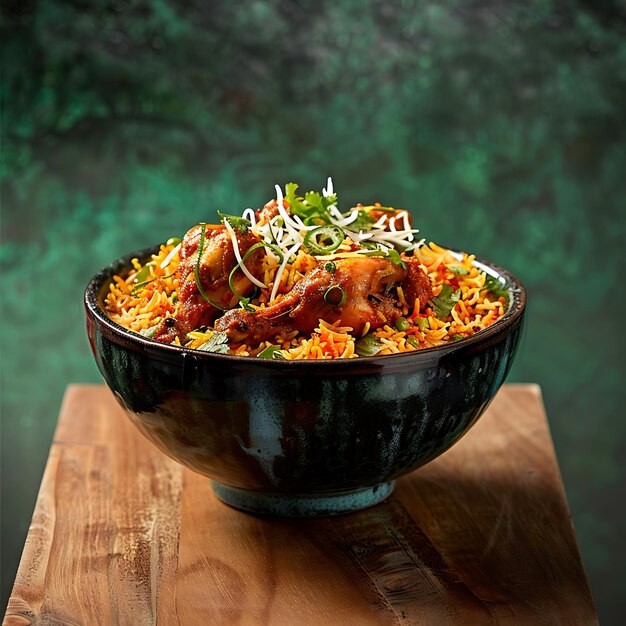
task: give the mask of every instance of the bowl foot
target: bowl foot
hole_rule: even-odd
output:
[[[212,486],[217,497],[225,503],[235,508],[256,514],[291,517],[310,517],[335,515],[347,513],[363,509],[376,504],[387,498],[393,491],[395,487],[395,481],[386,482],[369,488],[356,490],[339,494],[299,495],[263,493],[232,487],[213,481]]]

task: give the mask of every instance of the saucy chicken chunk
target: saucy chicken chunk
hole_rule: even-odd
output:
[[[328,270],[325,263],[321,262],[298,282],[291,291],[269,306],[253,311],[234,309],[227,312],[215,322],[215,330],[226,332],[231,340],[255,344],[295,330],[303,334],[311,333],[318,325],[321,318],[332,324],[340,320],[342,325],[351,326],[357,335],[362,333],[368,325],[373,330],[393,321],[402,316],[402,308],[393,287],[402,286],[403,292],[419,299],[420,306],[424,306],[432,294],[429,280],[414,259],[408,257],[404,260],[405,268],[386,258],[363,256],[337,260],[333,265],[333,271]]]
[[[219,312],[234,308],[240,302],[229,284],[229,275],[238,262],[235,253],[231,236],[223,224],[209,225],[196,225],[187,232],[183,239],[179,253],[180,261],[177,271],[179,282],[177,307],[174,316],[162,320],[155,331],[154,339],[168,344],[178,337],[182,340],[189,332],[202,326],[211,324]],[[232,278],[231,284],[240,295],[245,296],[252,292],[254,286],[250,279],[241,270],[237,270]],[[239,251],[242,256],[260,239],[249,231],[244,235],[235,230]],[[253,251],[246,261],[246,267],[254,277],[261,276],[262,251]],[[202,287],[203,295],[198,287],[198,279]],[[202,243],[200,260],[197,255]]]

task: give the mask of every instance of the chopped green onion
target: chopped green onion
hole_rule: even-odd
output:
[[[358,339],[355,343],[355,352],[360,356],[374,356],[382,350],[384,349],[384,345],[374,333],[370,333]]]
[[[224,354],[228,352],[228,335],[224,332],[215,332],[209,339],[197,348],[199,350],[215,353]]]
[[[419,348],[419,341],[415,336],[411,335],[407,336],[406,341],[412,346],[416,348]]]
[[[345,291],[341,286],[337,285],[333,285],[326,291],[323,297],[326,303],[332,306],[339,306],[343,305],[346,301],[347,295]]]
[[[324,269],[330,273],[332,274],[333,273],[336,271],[336,265],[332,261],[328,261],[324,266]]]
[[[458,333],[456,334],[454,334],[452,338],[453,342],[456,342],[461,340],[464,339],[464,336]]]
[[[406,318],[400,317],[395,322],[395,328],[399,331],[405,331],[412,326],[411,325],[410,323]]]
[[[339,247],[345,238],[345,232],[338,226],[333,225],[329,226],[322,226],[308,231],[304,239],[304,244],[312,255],[325,255],[331,253]]]
[[[469,270],[466,268],[462,266],[447,265],[446,267],[456,276],[460,276],[469,274]]]
[[[227,310],[227,308],[220,304],[210,299],[206,294],[202,286],[200,278],[200,264],[205,242],[205,228],[206,224],[202,223],[201,226],[201,232],[197,258],[194,269],[194,275],[197,288],[204,300],[214,307],[220,310]]]
[[[420,330],[427,330],[429,327],[428,319],[420,316],[415,317],[415,321]]]
[[[166,243],[166,246],[175,246],[181,243],[181,239],[177,237],[172,237],[168,239]]]

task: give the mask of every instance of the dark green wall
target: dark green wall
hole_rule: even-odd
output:
[[[85,338],[81,291],[94,271],[117,256],[182,233],[196,221],[213,219],[216,209],[234,211],[261,204],[273,194],[273,184],[294,180],[309,188],[320,188],[331,174],[343,203],[377,201],[410,209],[424,237],[492,259],[516,273],[528,287],[530,306],[526,337],[510,380],[538,382],[542,386],[574,520],[600,616],[613,616],[622,600],[625,468],[623,285],[626,176],[626,22],[617,2],[502,2],[447,0],[443,2],[328,1],[144,2],[15,1],[3,3],[2,31],[2,358],[2,594],[8,595],[29,521],[64,387],[71,382],[99,381]]]

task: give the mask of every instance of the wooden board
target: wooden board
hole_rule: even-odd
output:
[[[217,501],[207,480],[169,460],[138,433],[104,386],[75,385],[68,388],[4,624],[10,626],[33,624],[129,625],[284,624],[595,624],[597,620],[581,561],[538,387],[533,385],[506,385],[470,433],[440,458],[399,481],[396,493],[386,502],[365,511],[340,517],[311,520],[268,519],[241,513]]]

